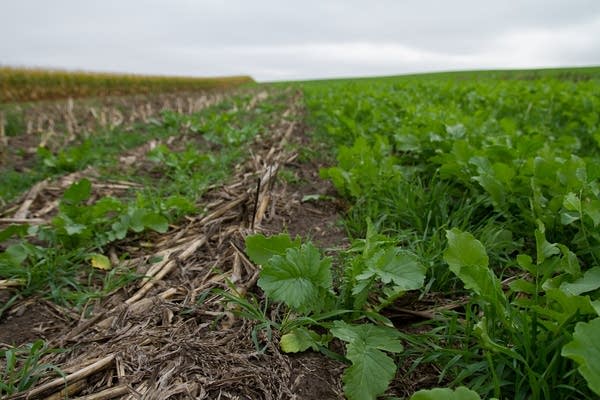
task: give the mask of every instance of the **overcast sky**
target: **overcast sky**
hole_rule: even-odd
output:
[[[334,77],[386,75],[440,70],[600,65],[600,0],[416,0],[305,0],[297,2],[268,0],[102,0],[1,0],[0,5],[0,64],[151,74],[203,76],[249,74],[259,81]]]

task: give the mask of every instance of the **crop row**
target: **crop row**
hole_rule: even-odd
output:
[[[434,364],[442,371],[438,379],[450,386],[466,385],[485,397],[512,398],[590,398],[599,393],[598,358],[591,354],[598,348],[590,343],[600,332],[600,263],[600,168],[600,94],[598,80],[571,82],[548,78],[527,81],[420,79],[414,80],[306,85],[307,99],[314,125],[321,137],[338,145],[336,166],[321,171],[353,205],[345,219],[349,232],[357,239],[376,230],[428,267],[425,291],[451,299],[468,294],[469,300],[460,310],[444,313],[443,319],[427,324],[427,334],[404,334],[411,347],[397,359]]]

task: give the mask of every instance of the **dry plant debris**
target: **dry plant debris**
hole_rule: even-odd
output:
[[[219,288],[243,294],[254,291],[259,270],[241,252],[245,236],[250,233],[279,231],[299,209],[310,209],[316,220],[326,220],[324,213],[311,205],[300,203],[300,194],[288,192],[288,186],[277,182],[277,173],[283,165],[296,165],[297,154],[287,145],[302,139],[304,127],[296,121],[302,111],[299,93],[292,93],[289,107],[277,124],[256,140],[245,163],[237,166],[234,180],[222,187],[211,190],[203,199],[207,203],[205,215],[187,218],[164,235],[156,236],[151,254],[142,246],[126,264],[146,276],[135,286],[117,291],[107,298],[88,317],[67,315],[68,326],[58,335],[51,337],[51,345],[70,350],[49,356],[45,361],[56,365],[67,373],[67,377],[46,380],[27,392],[14,395],[9,399],[61,398],[67,394],[82,399],[164,399],[168,398],[221,399],[274,399],[343,398],[340,377],[342,364],[316,355],[291,356],[281,354],[275,337],[256,337],[265,350],[259,352],[252,339],[254,323],[236,318],[234,314],[210,289]],[[40,182],[24,195],[19,205],[3,212],[6,216],[0,223],[15,222],[40,223],[46,221],[56,207],[56,198],[71,182],[84,176],[92,181],[94,190],[104,194],[131,188],[134,184],[126,182],[102,182],[96,178],[93,168],[52,181]],[[333,208],[329,216],[330,221],[337,216]],[[257,94],[257,102],[267,95]]]

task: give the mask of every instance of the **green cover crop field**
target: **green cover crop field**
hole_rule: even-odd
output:
[[[217,92],[114,99],[2,104],[0,188],[0,395],[9,398],[76,398],[93,394],[99,398],[354,399],[596,399],[600,392],[600,68],[517,71],[488,71],[254,85]]]

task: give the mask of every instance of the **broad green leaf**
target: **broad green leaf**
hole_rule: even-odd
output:
[[[466,129],[465,129],[464,125],[459,123],[459,124],[454,125],[450,126],[451,125],[446,125],[446,131],[452,138],[456,139],[464,137],[466,133]]]
[[[369,346],[382,350],[397,353],[401,353],[404,349],[399,339],[400,337],[399,333],[395,328],[378,326],[371,324],[352,325],[342,321],[335,321],[331,333],[336,337],[344,341],[352,343],[358,341],[363,341]]]
[[[86,230],[87,226],[82,224],[74,223],[71,221],[66,221],[66,223],[64,226],[64,228],[67,234],[71,236],[73,235],[77,235],[82,233]]]
[[[382,351],[399,352],[404,351],[399,339],[399,334],[394,328],[380,327],[371,324],[351,325],[341,321],[335,321],[331,333],[336,337],[347,342],[346,356],[353,364],[345,370],[343,377],[344,389],[347,397],[352,400],[367,400],[374,399],[385,391],[395,374],[396,366],[393,360]]]
[[[94,204],[92,209],[93,215],[97,218],[103,217],[110,212],[120,213],[124,207],[123,203],[119,200],[111,196],[107,196],[100,199]]]
[[[518,254],[516,258],[518,264],[523,270],[528,272],[534,275],[536,271],[536,267],[533,263],[532,259],[529,255],[525,254]]]
[[[596,266],[586,271],[582,277],[570,283],[566,282],[560,285],[560,289],[567,293],[571,295],[578,295],[592,291],[600,288],[600,267]]]
[[[535,305],[530,308],[540,315],[546,316],[551,320],[557,323],[558,329],[563,329],[559,326],[570,320],[576,315],[594,315],[597,313],[589,297],[590,296],[576,296],[568,294],[560,289],[554,288],[547,288],[545,298],[546,304]]]
[[[405,152],[417,152],[421,150],[420,141],[418,137],[414,135],[410,134],[395,134],[394,139],[395,145],[398,150]]]
[[[465,267],[488,268],[489,259],[484,246],[468,232],[463,232],[456,228],[451,230],[447,230],[446,235],[448,242],[448,247],[444,254],[444,260],[454,269],[458,269]]]
[[[129,228],[135,232],[142,232],[145,227],[143,220],[146,214],[146,210],[139,208],[134,208],[129,210],[129,217],[130,215],[129,224]]]
[[[504,206],[506,199],[506,193],[503,184],[490,174],[486,173],[481,173],[481,174],[472,178],[474,180],[480,184],[489,195],[493,202],[494,206]]]
[[[581,218],[580,217],[579,213],[571,211],[567,212],[561,212],[560,214],[561,220],[561,224],[565,225],[569,225],[576,221],[577,221]]]
[[[483,245],[469,233],[454,228],[451,230],[447,230],[446,234],[448,241],[448,247],[444,253],[444,259],[448,264],[451,270],[456,276],[460,278],[466,288],[473,291],[494,304],[499,305],[498,301],[504,297],[498,279],[488,267],[489,260],[487,254]]]
[[[538,265],[542,264],[546,259],[556,255],[560,254],[560,250],[556,244],[549,243],[546,239],[545,232],[545,228],[544,224],[540,221],[538,221],[538,229],[535,230],[536,246],[537,259],[536,261]]]
[[[595,300],[591,302],[591,304],[594,310],[599,317],[600,315],[600,298],[599,300]]]
[[[426,267],[421,264],[416,255],[399,248],[388,248],[390,249],[380,251],[373,255],[367,262],[368,270],[357,276],[357,280],[365,280],[370,278],[374,275],[378,277],[384,284],[394,283],[398,289],[407,291],[421,288],[424,282],[426,271]]]
[[[127,234],[127,232],[129,229],[130,216],[126,214],[121,216],[121,217],[117,222],[113,223],[111,227],[115,235],[116,239],[122,240]]]
[[[486,191],[489,194],[495,205],[502,206],[505,202],[506,195],[505,184],[496,177],[496,173],[490,164],[489,160],[486,157],[477,156],[470,158],[469,163],[476,166],[479,176],[473,176],[472,179],[478,182]],[[511,170],[508,166],[499,163],[497,168],[502,175],[503,173],[509,182],[512,178],[510,170]]]
[[[575,193],[570,192],[564,197],[563,204],[566,210],[579,212],[581,209],[581,202],[580,200]]]
[[[253,262],[260,265],[265,265],[273,255],[284,255],[287,249],[292,248],[300,248],[301,242],[299,238],[292,240],[288,234],[280,234],[268,237],[261,234],[257,234],[246,237],[245,243],[246,245],[246,252]]]
[[[68,188],[65,191],[62,198],[71,204],[76,204],[88,199],[90,196],[92,187],[91,182],[87,179],[81,179],[83,180],[74,183]]]
[[[598,339],[600,336],[600,317],[588,322],[580,322],[576,324],[573,336],[573,340],[565,345],[561,351],[562,356],[569,358],[575,361],[579,366],[578,370],[586,380],[590,389],[595,393],[600,395],[600,342]]]
[[[344,390],[348,399],[353,400],[371,400],[384,393],[395,374],[396,370],[396,366],[393,360],[380,350],[369,348],[360,343],[352,346],[348,346],[347,354],[348,358],[353,357],[352,365],[345,370],[342,379],[344,383]]]
[[[280,347],[284,353],[293,353],[305,351],[309,348],[316,350],[318,349],[317,344],[318,346],[319,335],[313,331],[303,327],[299,327],[286,334],[283,335],[280,340]]]
[[[11,263],[14,263],[15,265],[19,265],[25,261],[29,255],[29,253],[26,246],[20,243],[11,245],[3,252],[7,256]]]
[[[410,400],[482,400],[478,393],[469,389],[465,387],[461,386],[453,390],[449,388],[437,388],[426,390],[421,390],[413,394],[410,398]]]
[[[284,256],[274,255],[263,266],[258,284],[265,292],[267,296],[277,301],[283,302],[293,309],[300,312],[313,312],[320,311],[331,292],[332,283],[331,268],[331,262],[329,258],[322,259],[317,248],[310,244],[305,244],[298,248],[288,248]]]
[[[16,236],[23,237],[27,235],[30,226],[26,224],[21,225],[11,225],[4,229],[0,231],[0,243],[12,237],[12,236]]]
[[[582,209],[583,207],[583,213],[592,219],[592,221],[594,225],[594,227],[597,227],[600,223],[600,200],[592,200],[592,201],[584,203]]]
[[[144,227],[148,228],[160,233],[165,233],[168,229],[168,220],[163,216],[157,213],[147,213],[142,216],[141,221]]]
[[[505,185],[509,185],[512,183],[516,173],[512,167],[507,164],[503,163],[494,163],[492,167],[495,177]]]
[[[535,283],[525,279],[517,279],[509,283],[510,289],[514,292],[519,292],[528,294],[532,295],[537,293],[538,289]]]
[[[578,260],[576,255],[566,246],[561,244],[556,244],[562,255],[559,262],[560,270],[566,272],[572,276],[579,276],[581,272],[581,268]]]
[[[518,125],[517,124],[515,120],[510,118],[505,117],[498,121],[500,126],[501,126],[504,131],[512,135],[512,134],[516,133]]]

